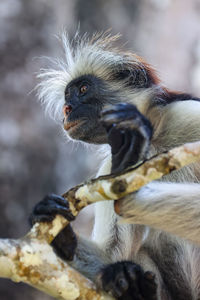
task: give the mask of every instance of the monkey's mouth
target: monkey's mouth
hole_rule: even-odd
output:
[[[76,120],[78,121],[66,122],[64,119],[64,129],[67,131],[71,130],[71,129],[83,124],[84,122],[85,121]]]

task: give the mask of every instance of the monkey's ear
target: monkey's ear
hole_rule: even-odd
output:
[[[129,68],[117,71],[114,76],[114,79],[117,80],[124,81],[125,86],[129,87],[138,88],[145,88],[150,87],[150,86],[152,82],[153,81],[149,80],[151,78],[148,78],[148,74],[145,69],[136,67],[134,68]]]

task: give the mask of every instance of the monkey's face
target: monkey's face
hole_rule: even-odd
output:
[[[100,114],[102,109],[104,105],[108,103],[108,96],[106,93],[106,89],[101,80],[91,75],[85,75],[71,81],[67,86],[65,92],[65,105],[63,106],[64,118],[64,128],[72,139],[79,140],[90,143],[95,143],[99,144],[107,142],[107,137],[106,132],[104,128],[100,122]]]

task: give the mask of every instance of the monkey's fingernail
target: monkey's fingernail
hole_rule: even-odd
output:
[[[112,104],[108,105],[104,106],[104,107],[101,112],[102,115],[113,112],[115,112],[115,105],[110,105]]]
[[[114,124],[115,127],[115,124],[110,123],[109,121],[109,123],[103,120],[105,119],[101,118],[100,120],[102,125],[106,128],[107,132],[108,131],[113,127]]]
[[[120,215],[120,200],[116,200],[115,202],[114,200],[114,209],[116,213],[116,214]]]
[[[109,115],[105,115],[101,117],[101,120],[105,122],[109,122],[113,123],[115,120],[115,115],[111,114],[107,114]]]
[[[154,280],[155,278],[155,274],[149,271],[147,271],[144,275],[146,279],[150,280]]]

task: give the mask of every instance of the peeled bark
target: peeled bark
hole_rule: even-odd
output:
[[[16,240],[12,239],[0,239],[0,277],[9,278],[16,282],[24,282],[60,300],[111,300],[113,298],[99,291],[97,292],[95,285],[89,280],[73,269],[68,264],[57,257],[52,248],[48,243],[53,238],[54,238],[61,229],[66,223],[63,217],[57,216],[52,223],[47,223],[35,224],[34,226],[28,235],[21,239]]]

